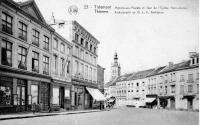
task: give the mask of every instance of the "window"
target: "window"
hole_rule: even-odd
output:
[[[197,93],[199,93],[199,84],[197,84]]]
[[[32,65],[32,71],[39,72],[39,53],[35,52],[33,52]]]
[[[195,58],[192,58],[192,64],[195,64]]]
[[[84,59],[84,51],[85,50],[81,49],[80,54],[80,58],[83,59]]]
[[[49,75],[49,57],[45,56],[43,56],[43,74]]]
[[[175,93],[175,85],[172,85],[171,88],[171,93]]]
[[[85,56],[85,61],[88,61],[88,53],[86,51]]]
[[[90,74],[89,77],[91,81],[92,79],[92,68],[90,66],[90,71],[89,74]]]
[[[75,61],[75,73],[78,74],[79,72],[79,65],[78,61]]]
[[[139,83],[136,84],[138,88],[139,84]]]
[[[71,54],[70,53],[70,49],[71,48],[67,47],[67,55]]]
[[[82,37],[81,39],[81,45],[85,44],[84,43],[84,39]]]
[[[32,34],[33,32],[32,37],[32,44],[37,45],[35,46],[39,46],[39,32],[37,30],[33,29]]]
[[[89,62],[92,63],[92,55],[90,55],[90,57]]]
[[[56,73],[58,73],[57,69],[58,71],[58,59],[57,55],[53,55],[53,66],[54,64],[53,69],[54,73],[58,74]]]
[[[19,46],[18,51],[18,68],[23,69],[27,69],[26,62],[27,64],[27,49],[23,47]]]
[[[18,27],[18,37],[23,40],[27,41],[27,25],[21,22],[19,22]]]
[[[198,56],[196,60],[197,64],[199,63],[199,59]]]
[[[79,35],[75,33],[75,41],[78,42],[79,36]]]
[[[92,51],[92,45],[90,43],[90,51]]]
[[[79,47],[77,45],[75,48],[75,56],[77,56],[78,58],[79,54]]]
[[[192,85],[188,85],[188,91],[190,94],[193,90],[193,86]]]
[[[181,82],[184,81],[184,75],[182,75],[181,74],[180,79]]]
[[[85,78],[88,79],[88,66],[85,66]]]
[[[94,57],[94,65],[96,65],[96,57]]]
[[[59,105],[59,88],[57,87],[53,87],[53,104],[55,105]]]
[[[48,51],[49,49],[49,38],[46,36],[44,36],[44,42],[43,49],[44,49]]]
[[[94,47],[94,52],[96,55],[96,47]]]
[[[8,79],[7,77],[0,77],[0,106],[5,106],[13,104],[12,103],[12,89],[13,91],[12,86],[12,79]]]
[[[67,74],[69,74],[70,70],[70,61],[68,61],[67,66]]]
[[[184,94],[184,85],[180,85],[180,94]]]
[[[62,42],[61,44],[61,52],[64,53],[65,51],[65,46]]]
[[[86,40],[85,44],[85,48],[88,48],[88,42]]]
[[[2,38],[2,42],[1,47],[2,45],[1,52],[1,64],[4,65],[12,66],[12,43],[7,41],[3,39]]]
[[[193,81],[193,74],[188,74],[188,81]]]
[[[13,34],[12,31],[12,22],[13,18],[7,14],[3,12],[2,15],[2,31],[3,31],[12,35]]]
[[[33,103],[38,104],[38,99],[39,101],[38,96],[38,91],[39,93],[38,89],[38,85],[33,85],[35,84],[31,85],[31,92],[32,100],[32,104],[35,104]]]
[[[54,43],[53,44],[54,49],[56,49],[57,51],[58,47],[58,41],[55,37],[54,39]]]
[[[165,86],[165,94],[167,94],[167,86]]]
[[[61,58],[61,75],[65,75],[64,70],[65,72],[65,67],[64,64],[65,66],[64,62],[64,58]]]
[[[81,70],[80,72],[83,77],[84,73],[84,65],[85,64],[81,63],[80,71]]]

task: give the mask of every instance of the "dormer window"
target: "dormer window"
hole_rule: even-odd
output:
[[[84,43],[84,39],[82,37],[81,39],[81,45],[85,44]]]
[[[195,58],[192,58],[192,64],[195,64]]]

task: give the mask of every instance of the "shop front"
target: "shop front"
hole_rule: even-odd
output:
[[[88,100],[89,103],[86,104],[88,104],[88,108],[98,108],[102,109],[104,104],[104,102],[106,99],[104,96],[99,90],[94,88],[86,87],[86,89],[89,94],[88,96],[90,97]]]
[[[38,111],[47,110],[48,110],[49,106],[50,98],[50,77],[41,75],[34,74],[27,72],[23,72],[11,71],[7,70],[4,72],[0,72],[0,114],[10,113],[23,112],[30,112],[33,104],[35,104],[37,108]]]
[[[157,102],[158,104],[157,99],[157,95],[146,95],[146,99],[145,100],[147,109],[148,108],[152,108],[157,107]]]
[[[52,98],[53,96],[52,101],[51,110],[55,111],[58,110],[70,110],[71,108],[71,96],[70,98],[71,94],[70,96],[71,90],[71,86],[67,85],[56,85],[54,84],[52,88]]]

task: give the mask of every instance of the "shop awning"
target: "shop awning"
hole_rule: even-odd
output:
[[[145,102],[148,103],[152,103],[156,98],[146,98]]]
[[[93,98],[94,99],[97,101],[105,101],[106,99],[102,93],[97,89],[90,88],[86,87],[86,88]]]

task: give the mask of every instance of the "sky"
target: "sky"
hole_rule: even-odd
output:
[[[115,50],[118,54],[119,62],[121,66],[122,74],[139,71],[166,65],[170,62],[177,63],[189,59],[189,52],[199,50],[199,34],[198,30],[199,26],[198,21],[199,17],[198,16],[199,11],[198,8],[199,5],[198,0],[125,0],[68,0],[35,0],[35,1],[44,17],[48,21],[51,17],[53,11],[54,17],[59,20],[76,20],[96,38],[100,41],[98,48],[98,64],[105,68],[105,82],[110,81],[110,68],[113,61]],[[165,12],[162,14],[115,14],[114,11],[116,6],[125,7],[133,6],[134,7],[143,7],[150,6],[148,7],[159,6],[163,8],[168,7],[181,7],[186,9],[175,9],[157,10]],[[111,6],[112,9],[107,13],[94,13],[94,5]],[[74,14],[69,14],[68,9],[72,5],[78,6],[78,12],[75,16]],[[84,9],[84,5],[89,5],[90,9]],[[24,0],[14,0],[17,1],[26,1]]]

